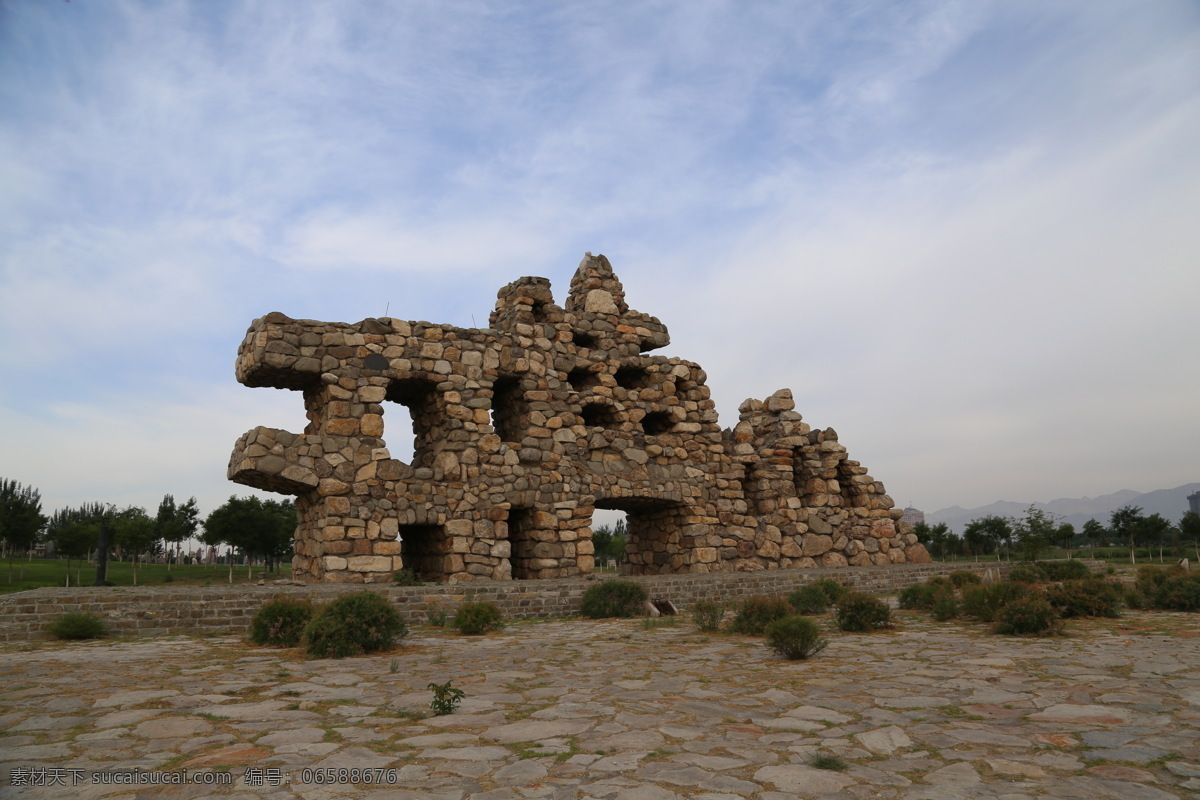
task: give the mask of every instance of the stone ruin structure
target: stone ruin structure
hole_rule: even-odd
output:
[[[693,362],[647,354],[670,343],[666,327],[657,318],[631,310],[606,257],[586,255],[574,277],[564,306],[555,305],[548,279],[524,276],[501,289],[486,330],[378,317],[351,324],[295,320],[275,311],[253,322],[238,352],[236,378],[245,385],[302,391],[309,422],[303,434],[259,426],[238,439],[228,468],[231,481],[295,496],[298,515],[293,576],[308,581],[379,583],[404,567],[429,581],[533,579],[588,575],[594,566],[591,526],[595,509],[624,510],[629,534],[623,571],[635,575],[887,564],[930,561],[880,483],[846,453],[833,429],[812,430],[795,410],[790,390],[741,404],[737,426],[722,431],[703,370]],[[410,464],[392,457],[386,444],[392,419],[410,413],[416,443]]]

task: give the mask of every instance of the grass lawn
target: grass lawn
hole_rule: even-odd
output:
[[[50,586],[65,586],[67,582],[67,563],[65,559],[34,559],[29,561],[14,557],[10,575],[8,560],[0,561],[0,594]],[[229,583],[229,567],[225,565],[171,565],[169,573],[166,564],[140,563],[137,567],[137,585],[216,585]],[[121,587],[134,585],[133,565],[128,562],[118,562],[109,560],[106,580]],[[70,566],[70,585],[92,586],[95,580],[96,568],[75,559]],[[257,583],[263,566],[245,567],[234,566],[234,583]],[[269,581],[290,576],[291,567],[289,563],[282,566],[278,572],[266,574]]]

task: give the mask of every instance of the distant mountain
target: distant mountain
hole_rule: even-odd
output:
[[[1158,513],[1174,523],[1189,509],[1187,495],[1200,490],[1200,483],[1191,483],[1179,487],[1143,493],[1125,490],[1094,498],[1063,498],[1044,503],[1031,503],[1036,507],[1061,518],[1061,522],[1072,523],[1078,531],[1088,519],[1095,519],[1107,525],[1112,511],[1127,505],[1140,506],[1146,515]],[[1021,517],[1031,502],[998,501],[989,505],[970,509],[955,506],[926,514],[926,522],[932,525],[944,522],[959,535],[970,521],[989,515]]]

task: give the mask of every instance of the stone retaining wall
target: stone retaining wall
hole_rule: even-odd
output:
[[[258,607],[276,596],[308,597],[319,603],[365,587],[349,585],[286,585],[167,587],[43,588],[0,597],[0,642],[47,640],[46,627],[56,616],[74,611],[101,615],[113,636],[204,635],[246,632]],[[786,594],[799,586],[829,577],[860,591],[884,594],[959,569],[1005,577],[1013,564],[992,562],[977,564],[921,564],[843,569],[773,570],[739,573],[659,575],[629,578],[647,587],[652,600],[669,600],[682,612],[700,600],[732,602],[757,594]],[[443,610],[450,616],[462,602],[485,601],[496,603],[508,619],[561,617],[577,614],[582,594],[603,576],[585,578],[530,581],[481,581],[454,585],[442,584],[414,587],[372,586],[368,589],[384,594],[396,604],[410,625],[425,624],[430,611]],[[1103,570],[1102,562],[1087,562],[1094,572]]]

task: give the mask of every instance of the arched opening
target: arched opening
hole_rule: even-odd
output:
[[[626,512],[626,541],[621,568],[623,574],[637,575],[671,573],[677,566],[682,567],[685,552],[691,549],[693,543],[684,541],[680,533],[686,510],[681,502],[664,498],[637,497],[598,498],[595,508],[600,509],[613,509]]]
[[[520,379],[515,376],[500,376],[494,383],[492,389],[491,418],[493,427],[497,435],[505,442],[518,443],[525,438],[527,412],[525,399]]]
[[[446,557],[449,551],[444,526],[427,524],[401,524],[399,528],[399,538],[404,568],[409,569],[419,580],[427,582],[445,582],[448,578],[446,567]]]
[[[628,539],[627,516],[624,512],[616,509],[611,510],[595,509],[591,523],[594,564],[596,572],[618,573],[624,560],[626,546]]]
[[[616,371],[615,378],[618,385],[628,390],[647,388],[650,384],[651,380],[648,372],[645,367],[638,365],[627,365],[621,367]]]
[[[435,382],[422,378],[404,378],[392,381],[385,396],[384,411],[385,425],[394,431],[390,437],[389,449],[393,458],[411,464],[414,468],[432,466],[435,445],[443,425]],[[403,435],[403,416],[397,414],[389,416],[387,403],[399,404],[405,408],[411,424],[412,439]],[[395,431],[398,422],[400,431]]]
[[[643,430],[646,435],[659,435],[668,433],[674,428],[675,422],[671,414],[665,411],[654,411],[645,414],[642,420],[642,426]]]
[[[582,407],[581,415],[584,425],[609,429],[617,427],[618,423],[616,412],[612,406],[602,403],[590,403]]]
[[[584,366],[580,366],[573,369],[569,372],[567,378],[569,383],[576,392],[583,392],[592,389],[600,385],[601,381],[598,373],[589,368]]]

